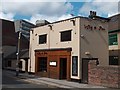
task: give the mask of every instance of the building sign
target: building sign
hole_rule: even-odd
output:
[[[97,26],[85,25],[84,24],[84,28],[88,30],[105,30],[105,28],[101,26],[95,27]]]
[[[57,66],[57,62],[55,61],[50,61],[50,66]]]
[[[47,55],[47,52],[43,51],[44,52],[37,52],[37,55]]]
[[[78,76],[78,56],[72,56],[72,76]]]

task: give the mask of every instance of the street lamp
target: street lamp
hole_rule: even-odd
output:
[[[18,40],[18,44],[17,51],[16,55],[17,55],[16,68],[16,76],[20,75],[19,74],[19,59],[20,55],[19,57],[20,53],[20,44],[21,32],[19,30],[18,34],[19,32]]]

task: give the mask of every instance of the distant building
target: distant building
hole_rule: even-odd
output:
[[[29,41],[30,33],[30,29],[35,27],[35,25],[27,21],[23,20],[16,20],[15,22],[14,20],[15,26],[15,32],[21,31],[22,35],[28,39]]]
[[[1,52],[2,56],[2,66],[3,68],[15,70],[16,68],[16,61],[17,57],[16,55],[17,51],[18,39],[18,32],[15,32],[15,29],[14,22],[12,21],[1,19],[0,18],[0,23],[2,26],[1,31],[1,35],[2,39],[1,37],[2,44],[0,48],[1,48],[0,54]],[[28,54],[25,54],[28,52],[29,46],[29,41],[26,37],[25,39],[25,36],[21,35],[20,44],[20,59],[23,61],[21,70],[27,66],[28,65],[24,63],[27,63],[27,59],[29,58]]]
[[[93,17],[91,14],[90,18],[86,17],[80,17],[80,16],[68,19],[55,22],[45,25],[36,28],[32,28],[34,29],[30,31],[30,47],[29,51],[30,55],[29,66],[30,67],[28,71],[44,77],[47,77],[59,79],[65,79],[69,80],[73,79],[80,80],[85,83],[89,82],[88,81],[88,61],[91,60],[97,60],[98,62],[97,64],[105,66],[108,65],[109,61],[108,56],[108,20],[107,18],[103,18],[95,15]]]
[[[110,18],[109,25],[109,65],[120,65],[120,14],[116,14],[118,15],[115,15],[111,17],[108,18]]]
[[[16,52],[17,38],[15,31],[14,24],[14,22],[2,19],[0,19],[0,25],[2,25],[1,28],[1,37],[2,41],[1,39],[2,43],[0,44],[2,44],[1,48],[2,58],[2,67],[5,67],[5,64],[8,62],[5,62],[5,58],[12,53]]]

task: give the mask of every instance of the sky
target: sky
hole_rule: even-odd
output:
[[[0,11],[0,18],[10,20],[12,21],[22,19],[29,21],[35,24],[36,20],[49,20],[47,21],[52,22],[69,18],[76,16],[83,16],[88,17],[90,11],[96,11],[98,16],[107,17],[109,17],[116,14],[120,13],[119,10],[120,7],[119,2],[120,0],[1,0]]]

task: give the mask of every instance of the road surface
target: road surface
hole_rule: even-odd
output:
[[[15,76],[15,71],[13,74],[12,72],[14,71],[10,71],[4,70],[2,72],[2,86],[3,90],[5,88],[17,88],[15,90],[18,88],[55,88],[55,87],[41,83],[42,84],[38,84],[34,83],[35,84],[27,82],[26,82],[23,80],[27,78],[19,78]]]

